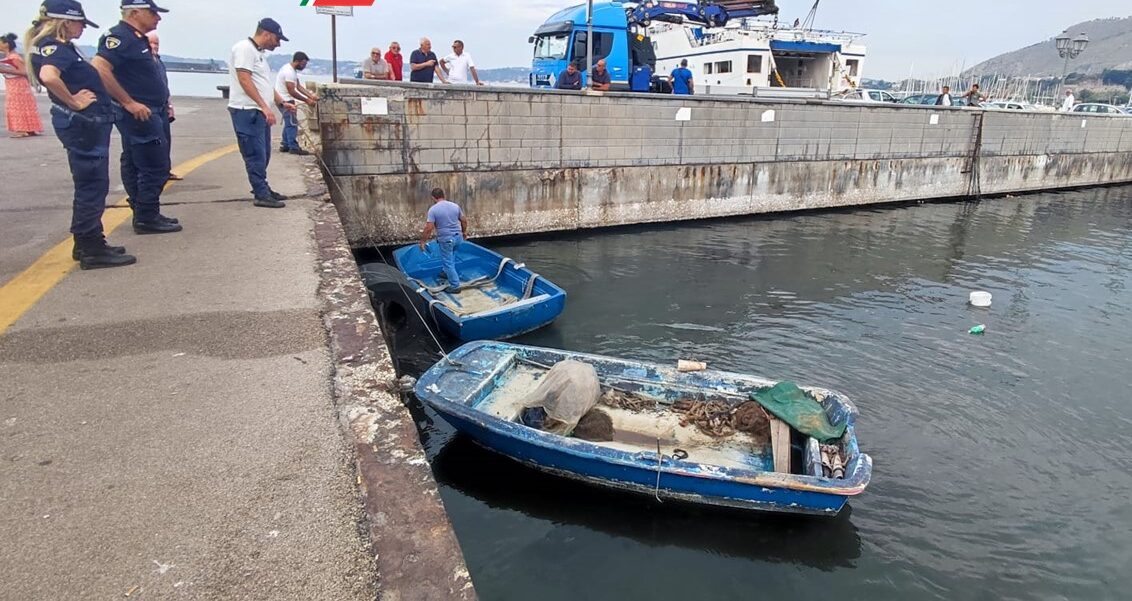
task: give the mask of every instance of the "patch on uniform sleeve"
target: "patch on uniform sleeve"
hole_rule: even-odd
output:
[[[106,47],[111,50],[115,49],[121,45],[121,41],[117,37],[111,36],[107,36],[104,41]]]
[[[43,56],[48,57],[55,53],[58,47],[58,46],[53,44],[51,45],[47,45],[39,48],[39,54]]]

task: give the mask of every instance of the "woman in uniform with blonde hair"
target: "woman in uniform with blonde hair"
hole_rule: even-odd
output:
[[[125,253],[125,248],[109,246],[106,242],[101,221],[109,189],[109,146],[114,117],[110,98],[95,68],[86,61],[72,42],[81,36],[86,26],[98,27],[87,19],[80,3],[74,0],[45,0],[25,39],[29,81],[41,83],[47,89],[52,103],[51,120],[55,133],[66,149],[74,187],[71,230],[74,240],[73,259],[80,261],[81,269],[93,269],[128,265],[136,262],[136,258]]]

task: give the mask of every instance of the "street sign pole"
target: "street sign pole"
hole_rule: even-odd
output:
[[[593,14],[593,0],[588,0],[587,9],[587,26],[586,73],[587,83],[591,85],[593,72],[592,68],[594,63],[593,58],[593,24],[592,20]]]
[[[326,14],[331,16],[332,59],[333,82],[338,83],[337,51],[336,20],[337,16],[353,16],[353,6],[348,6],[344,7],[338,6],[319,6],[315,5],[316,14]]]

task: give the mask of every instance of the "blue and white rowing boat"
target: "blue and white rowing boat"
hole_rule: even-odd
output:
[[[872,459],[859,450],[855,433],[856,407],[840,393],[818,388],[803,388],[806,395],[819,402],[827,420],[835,426],[846,426],[841,438],[823,443],[789,428],[784,439],[791,457],[785,471],[774,471],[779,466],[771,441],[738,431],[723,437],[712,437],[689,424],[673,407],[677,402],[716,401],[738,405],[748,400],[751,392],[769,389],[775,382],[750,376],[710,370],[682,373],[672,367],[586,354],[494,342],[475,342],[464,345],[426,371],[416,383],[416,395],[460,431],[484,447],[543,471],[609,488],[692,503],[777,512],[834,515],[842,509],[848,498],[864,491],[871,477]],[[559,435],[526,426],[518,421],[525,400],[551,366],[568,358],[593,365],[602,387],[656,402],[650,409],[598,405],[612,420],[612,441],[595,442]],[[837,457],[835,471],[828,474],[822,470],[830,453]]]
[[[446,280],[438,279],[442,271],[439,246],[431,240],[423,253],[416,244],[399,248],[393,254],[395,264],[417,287],[416,292],[428,303],[429,311],[437,325],[449,335],[463,341],[507,339],[531,331],[551,323],[565,309],[566,291],[516,261],[476,244],[465,241],[456,250],[456,267],[462,281],[458,290],[449,292]]]

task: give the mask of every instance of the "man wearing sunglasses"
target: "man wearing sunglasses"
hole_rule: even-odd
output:
[[[389,49],[384,56],[386,62],[389,64],[394,80],[398,81],[402,81],[403,59],[400,46],[398,42],[395,41],[390,43]]]
[[[441,62],[441,66],[448,75],[449,82],[453,84],[468,84],[470,79],[474,80],[476,85],[484,85],[479,79],[472,57],[464,51],[464,43],[460,40],[455,40],[452,46],[453,52],[445,57]]]
[[[371,49],[370,55],[362,62],[362,73],[364,79],[379,80],[390,80],[394,79],[390,64],[382,57],[381,49],[378,46]]]

